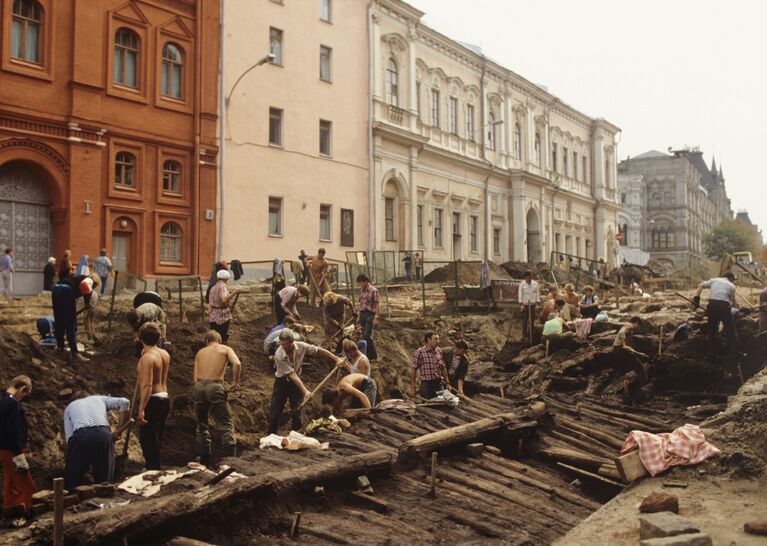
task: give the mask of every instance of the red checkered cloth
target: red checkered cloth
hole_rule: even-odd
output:
[[[648,472],[654,476],[673,466],[698,464],[709,458],[719,456],[720,450],[706,440],[699,427],[691,424],[686,424],[670,433],[654,434],[636,430],[629,433],[622,447],[621,456],[638,449],[641,461]]]

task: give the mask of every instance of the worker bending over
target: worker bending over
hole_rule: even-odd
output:
[[[716,352],[718,328],[721,322],[728,338],[730,352],[734,355],[740,354],[740,345],[735,326],[732,313],[732,308],[735,303],[736,296],[735,275],[731,272],[727,272],[722,277],[709,279],[699,285],[693,301],[696,306],[700,306],[700,297],[703,289],[709,289],[709,302],[706,310],[709,357],[714,357]]]
[[[322,403],[325,405],[332,405],[334,415],[339,417],[343,415],[343,406],[344,402],[347,398],[351,398],[349,408],[352,409],[364,408],[369,409],[375,406],[377,394],[377,387],[375,381],[371,378],[360,373],[354,373],[343,377],[335,388],[326,389],[322,395]]]

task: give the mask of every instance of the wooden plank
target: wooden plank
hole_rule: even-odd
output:
[[[631,452],[616,459],[615,462],[616,466],[621,478],[624,482],[629,483],[648,474],[648,473],[641,460],[638,450]]]
[[[585,477],[597,480],[620,488],[626,488],[625,484],[621,483],[587,471],[561,462],[557,462],[557,465],[561,467]]]

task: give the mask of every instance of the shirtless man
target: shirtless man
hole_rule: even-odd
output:
[[[343,352],[346,357],[343,364],[350,374],[361,374],[370,377],[371,369],[371,365],[368,358],[360,351],[357,343],[350,339],[345,339],[342,344]]]
[[[215,331],[209,331],[205,336],[204,341],[206,346],[196,354],[194,369],[194,398],[197,423],[196,435],[197,453],[200,462],[206,466],[210,465],[211,449],[211,441],[208,420],[211,413],[221,436],[221,443],[227,456],[236,456],[236,440],[234,434],[231,409],[228,402],[228,392],[238,391],[241,371],[241,362],[233,349],[221,343],[221,335]],[[232,364],[232,381],[228,389],[223,385],[227,364]]]
[[[323,392],[322,399],[323,404],[333,406],[333,414],[338,417],[343,414],[343,403],[345,399],[351,397],[350,409],[365,408],[369,409],[375,406],[376,400],[377,390],[375,381],[363,374],[359,373],[353,373],[340,380],[336,388],[327,389]]]
[[[327,275],[329,268],[329,264],[325,258],[326,252],[324,248],[319,248],[316,256],[308,258],[309,264],[309,275],[311,283],[311,306],[315,307],[316,297],[319,293],[320,299],[327,292],[331,290],[327,279]]]
[[[141,326],[138,333],[143,349],[137,367],[137,374],[140,399],[137,420],[139,427],[139,437],[146,464],[147,470],[161,470],[161,447],[165,426],[165,422],[168,416],[170,407],[167,384],[170,360],[169,353],[157,346],[160,341],[162,333],[160,327],[157,323],[149,322]]]

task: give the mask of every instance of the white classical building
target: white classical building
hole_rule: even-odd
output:
[[[590,118],[530,81],[484,56],[479,50],[446,37],[420,22],[424,13],[399,0],[378,0],[371,5],[372,107],[371,246],[377,250],[411,250],[422,253],[427,260],[476,259],[542,261],[554,250],[593,258],[604,257],[614,264],[617,254],[617,213],[620,207],[617,197],[616,138],[619,128],[605,120]]]

